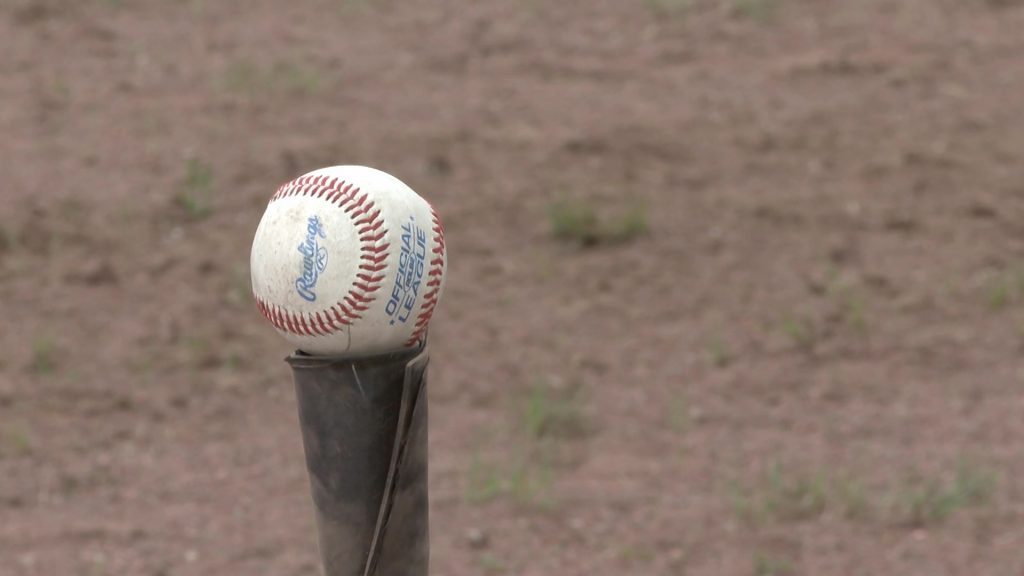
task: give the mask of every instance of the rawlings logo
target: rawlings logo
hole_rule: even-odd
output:
[[[420,290],[426,256],[426,232],[411,220],[402,226],[401,247],[399,262],[399,267],[391,295],[385,309],[386,314],[391,317],[389,323],[393,325],[397,321],[404,324],[410,317]]]
[[[295,281],[296,292],[306,301],[312,302],[316,300],[315,288],[320,274],[326,270],[328,253],[326,247],[320,245],[318,240],[326,238],[320,218],[315,215],[309,217],[307,225],[307,232],[305,241],[298,245],[298,251],[303,255],[302,274]]]

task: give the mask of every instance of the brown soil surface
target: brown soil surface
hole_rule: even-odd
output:
[[[395,174],[433,202],[447,221],[451,276],[431,334],[431,462],[433,573],[448,575],[1023,575],[1024,565],[1024,4],[1015,0],[597,0],[590,2],[395,0],[6,0],[0,4],[0,305],[0,575],[313,576],[319,569],[286,345],[256,312],[248,288],[248,247],[265,203],[278,183],[325,164],[368,164]],[[605,224],[585,231],[592,214]]]

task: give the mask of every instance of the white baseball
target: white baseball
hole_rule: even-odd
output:
[[[432,207],[403,182],[384,172],[363,166],[335,166],[310,172],[281,186],[271,199],[257,229],[251,252],[252,290],[259,310],[289,342],[309,354],[350,355],[393,351],[416,346],[424,339],[428,324],[442,292],[447,264],[443,225]]]

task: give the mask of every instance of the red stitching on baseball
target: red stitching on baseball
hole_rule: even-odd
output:
[[[293,314],[296,318],[297,323],[305,334],[312,336],[314,332],[311,327],[307,325],[305,316],[301,315],[295,315]]]
[[[383,225],[383,220],[379,220],[374,223],[363,227],[358,230],[361,235],[376,231],[378,229]]]
[[[317,321],[318,325],[321,329],[323,333],[330,333],[331,330],[324,321],[322,317],[320,312],[315,313],[315,318]]]
[[[386,252],[381,254],[377,254],[371,253],[368,250],[367,253],[362,254],[359,259],[375,264],[379,264],[387,259],[388,255]]]
[[[363,205],[357,210],[352,213],[354,214],[363,215],[367,214],[370,210],[374,208],[375,204],[375,201],[371,201]],[[357,224],[364,223],[357,220]],[[367,221],[372,220],[370,217]]]
[[[355,204],[352,205],[345,209],[346,213],[350,213],[355,209],[360,207],[364,203],[368,196],[364,193],[358,195],[358,199]]]
[[[285,325],[291,332],[298,334],[303,334],[298,329],[296,324],[294,322],[294,318],[292,314],[288,313],[282,313]]]
[[[387,268],[390,243],[380,244],[387,232],[379,209],[374,210],[375,204],[368,195],[353,184],[325,174],[315,176],[305,175],[281,185],[270,199],[271,203],[284,198],[300,196],[322,199],[344,210],[352,220],[359,235],[361,258],[362,262],[347,294],[326,309],[311,313],[298,313],[287,311],[255,295],[257,310],[278,330],[302,336],[314,336],[327,335],[340,331],[362,317],[361,313],[369,309],[368,305],[376,299],[376,294],[382,286],[386,274],[368,274],[382,271]]]
[[[336,308],[337,305],[330,307],[330,310],[333,314],[335,320],[343,326],[350,324],[350,320],[346,317],[342,315],[342,313],[338,310]]]
[[[281,327],[285,326],[283,317],[280,312],[277,306],[274,306],[269,309],[272,315],[275,326]]]
[[[373,247],[369,246],[363,246],[362,251],[369,253],[380,253],[386,250],[390,247],[390,243],[385,243],[385,244]],[[371,238],[373,240],[377,240],[381,238],[387,232],[383,232],[379,237]]]
[[[432,278],[426,285],[432,289],[424,295],[413,333],[405,344],[407,348],[417,345],[426,332],[430,320],[437,304],[441,282],[444,270],[444,258],[446,247],[444,233],[444,227],[439,215],[431,205],[431,211],[434,235],[433,240],[436,245],[432,252],[438,256],[430,261],[430,269],[427,276]]]
[[[352,188],[352,184],[345,184],[345,186],[339,188],[330,194],[327,199],[330,202],[336,204],[339,200],[341,198],[347,195]]]
[[[373,221],[380,214],[380,210],[378,209],[371,214],[370,214],[356,222],[357,225],[362,226],[367,224]]]
[[[343,299],[345,303],[355,311],[354,316],[355,318],[359,318],[358,313],[362,312],[368,309],[368,307],[361,303],[357,302],[353,299],[351,295],[346,295]]]

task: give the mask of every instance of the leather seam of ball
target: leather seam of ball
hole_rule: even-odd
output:
[[[297,313],[267,302],[258,295],[254,294],[258,310],[279,330],[302,336],[324,336],[339,332],[361,318],[363,313],[376,298],[375,294],[381,287],[386,276],[383,272],[389,253],[390,242],[380,243],[387,233],[380,210],[364,191],[352,184],[326,175],[313,176],[303,176],[282,185],[270,199],[271,203],[286,197],[303,196],[322,199],[334,205],[349,215],[357,229],[360,242],[360,262],[357,273],[347,294],[339,301],[327,308],[313,313]]]
[[[429,291],[424,295],[413,333],[404,345],[408,347],[415,346],[424,335],[438,301],[444,271],[445,251],[444,227],[436,210],[431,205],[433,240],[435,244],[429,270],[427,275],[429,279],[426,284]]]

